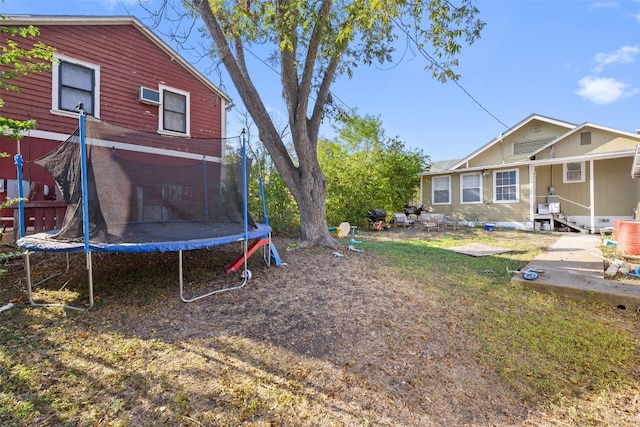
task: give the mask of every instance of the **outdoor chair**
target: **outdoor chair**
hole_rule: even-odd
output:
[[[429,231],[433,229],[439,230],[441,224],[440,215],[431,213],[421,213],[418,218],[418,223]]]
[[[414,223],[414,219],[409,219],[405,213],[395,213],[394,216],[394,224],[398,227],[402,226],[402,227],[406,228],[407,227],[412,227]]]
[[[458,228],[459,224],[459,216],[456,214],[450,214],[452,215],[447,215],[444,217],[443,224],[443,228],[446,229],[450,228],[451,229],[455,230]]]

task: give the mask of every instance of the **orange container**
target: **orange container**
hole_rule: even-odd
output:
[[[614,220],[614,236],[619,250],[623,253],[629,255],[640,255],[640,220]]]

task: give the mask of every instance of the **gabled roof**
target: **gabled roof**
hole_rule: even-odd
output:
[[[542,147],[536,150],[529,155],[529,158],[532,159],[539,153],[555,144],[559,141],[564,139],[573,134],[582,132],[586,127],[596,129],[607,132],[611,132],[635,139],[640,140],[640,134],[624,131],[591,123],[586,122],[570,130],[566,133],[559,136],[548,143]]]
[[[501,141],[504,138],[517,131],[527,124],[535,120],[572,129],[576,127],[575,124],[563,121],[533,113],[526,118],[486,144],[466,157],[460,160],[448,169],[451,170],[458,168]]]
[[[219,96],[228,104],[232,100],[206,77],[161,39],[138,19],[133,16],[82,16],[60,15],[8,15],[6,20],[2,21],[1,25],[32,25],[36,27],[48,25],[132,25],[168,55],[172,60],[178,63],[192,74],[193,76]]]
[[[422,175],[437,173],[442,173],[451,170],[453,165],[457,164],[461,159],[454,159],[452,160],[436,161],[429,164],[429,171],[421,174]]]

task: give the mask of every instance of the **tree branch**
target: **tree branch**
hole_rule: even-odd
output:
[[[236,52],[240,55],[236,58],[233,54],[219,21],[206,0],[191,0],[191,5],[200,14],[212,37],[221,58],[245,106],[251,114],[258,128],[261,139],[267,148],[276,166],[283,171],[290,171],[294,169],[293,161],[272,122],[265,106],[248,74],[244,59],[244,53],[241,40],[235,37]],[[293,182],[292,177],[282,172],[283,178],[288,185]]]

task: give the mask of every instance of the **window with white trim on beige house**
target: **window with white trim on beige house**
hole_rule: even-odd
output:
[[[512,170],[494,171],[493,177],[494,179],[494,202],[498,203],[515,202],[519,201],[519,190],[518,192],[519,182],[518,172],[517,168]]]
[[[563,183],[571,183],[584,182],[585,180],[584,172],[585,162],[572,162],[568,163],[563,163]]]
[[[441,176],[439,177],[432,177],[432,203],[435,205],[440,205],[451,204],[451,176]]]
[[[467,204],[482,203],[482,175],[478,172],[479,173],[461,174],[460,191],[460,198],[462,204]]]

